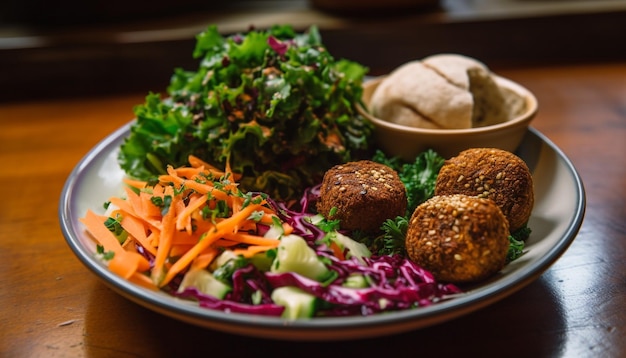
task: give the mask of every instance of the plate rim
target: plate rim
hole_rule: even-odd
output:
[[[558,241],[541,257],[528,268],[515,272],[498,285],[492,284],[480,291],[422,308],[392,312],[369,316],[329,317],[290,321],[275,317],[254,316],[249,314],[228,313],[206,309],[175,298],[163,293],[162,295],[135,285],[118,277],[93,258],[86,248],[82,246],[79,239],[74,237],[73,222],[71,214],[73,194],[85,169],[105,151],[120,145],[130,131],[134,120],[127,123],[104,138],[83,156],[70,173],[64,184],[58,206],[58,212],[61,229],[67,244],[81,262],[110,288],[133,302],[169,317],[207,328],[215,329],[229,333],[262,338],[293,340],[342,340],[394,334],[438,324],[480,309],[516,292],[535,280],[555,262],[570,246],[581,227],[586,209],[586,195],[582,179],[574,165],[564,152],[543,134],[531,126],[527,132],[537,137],[543,144],[548,146],[563,163],[572,179],[576,190],[575,210],[566,230]]]

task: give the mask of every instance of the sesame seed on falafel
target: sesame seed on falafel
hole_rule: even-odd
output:
[[[471,148],[463,151],[456,156],[445,161],[438,175],[435,187],[435,195],[463,194],[491,199],[499,206],[509,222],[511,233],[525,226],[529,220],[534,204],[533,178],[527,165],[521,158],[510,152],[494,148]]]
[[[456,283],[469,283],[483,280],[497,273],[505,266],[509,243],[508,237],[509,231],[508,222],[500,209],[492,200],[459,194],[453,195],[434,196],[416,208],[410,219],[405,242],[408,256],[412,261],[430,271],[438,281]]]
[[[328,219],[340,219],[339,225],[343,229],[370,232],[378,231],[385,220],[405,215],[407,206],[407,198],[406,189],[396,171],[386,165],[368,160],[360,160],[334,166],[325,173],[320,189],[320,197],[317,203],[317,211]],[[331,214],[332,208],[336,208],[335,212]]]

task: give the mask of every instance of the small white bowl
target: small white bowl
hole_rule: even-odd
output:
[[[520,113],[505,122],[489,126],[465,129],[428,129],[405,126],[374,117],[368,110],[373,93],[385,76],[377,77],[365,82],[363,86],[363,101],[366,108],[357,107],[360,113],[374,124],[375,128],[373,135],[377,145],[382,150],[389,156],[397,156],[412,162],[418,154],[430,148],[445,158],[453,157],[463,150],[475,147],[489,147],[498,148],[514,152],[521,142],[530,123],[537,113],[538,105],[536,97],[526,88],[508,79],[494,75],[494,79],[503,92],[511,92],[523,99],[524,104],[523,109]]]

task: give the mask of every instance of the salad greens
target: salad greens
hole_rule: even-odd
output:
[[[377,150],[371,160],[387,165],[397,172],[407,191],[408,204],[407,207],[407,213],[412,213],[418,205],[425,201],[434,195],[435,186],[438,174],[446,159],[432,149],[428,149],[417,156],[413,162],[407,162],[403,161],[397,157],[387,157],[381,150]]]
[[[393,219],[387,219],[382,225],[382,235],[372,238],[364,238],[372,250],[380,255],[391,255],[396,254],[405,255],[406,251],[405,246],[405,239],[410,217],[417,206],[434,195],[435,186],[438,174],[445,161],[443,157],[433,150],[429,149],[419,154],[413,162],[404,161],[398,157],[389,157],[380,150],[376,150],[372,158],[373,161],[387,165],[397,172],[407,191],[407,198],[408,202],[406,212],[404,216],[399,216]]]
[[[293,199],[300,196],[304,189],[319,182],[325,171],[334,165],[357,158],[369,148],[372,125],[358,114],[355,106],[361,102],[362,82],[368,69],[360,64],[344,59],[336,60],[323,45],[318,29],[314,26],[299,34],[289,25],[276,26],[223,37],[213,25],[198,35],[193,55],[200,62],[197,71],[175,69],[165,99],[155,93],[148,94],[144,103],[135,107],[136,122],[132,123],[130,135],[120,148],[119,164],[129,177],[146,180],[165,173],[168,164],[176,167],[187,164],[188,155],[194,155],[219,168],[224,168],[228,163],[233,171],[243,175],[240,184],[245,191],[263,191],[279,200]]]

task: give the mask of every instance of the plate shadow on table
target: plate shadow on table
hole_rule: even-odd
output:
[[[396,357],[415,357],[420,352],[438,352],[438,357],[465,355],[521,357],[536,356],[556,356],[565,344],[566,321],[558,299],[552,294],[548,284],[541,278],[516,293],[488,307],[459,318],[433,326],[390,336],[346,341],[313,342],[284,341],[240,336],[198,327],[158,314],[130,301],[107,287],[104,283],[95,280],[89,295],[85,316],[84,349],[87,356],[102,356],[131,357],[144,356],[157,357],[217,355],[221,357],[254,357],[261,351],[275,357],[345,357],[347,352],[352,352],[356,356],[376,356],[392,354]],[[528,309],[521,310],[516,307],[531,307],[533,314],[529,315]],[[495,351],[488,348],[496,341]],[[120,351],[120,347],[133,347],[125,351]],[[553,351],[546,351],[543,347],[553,347]],[[109,327],[109,331],[103,331],[103,327]],[[502,312],[506,312],[506,317],[501,316]],[[540,342],[549,341],[549,345]]]

